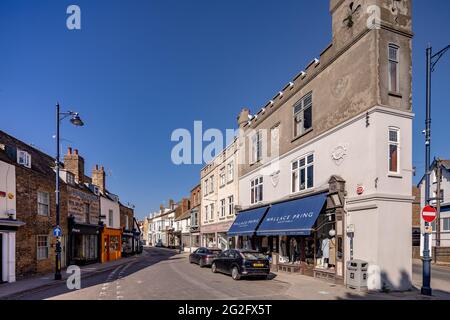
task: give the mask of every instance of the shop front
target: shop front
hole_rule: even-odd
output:
[[[228,236],[227,233],[230,228],[232,224],[233,221],[225,222],[208,225],[201,225],[201,231],[202,245],[206,247],[213,248],[219,248],[223,250],[227,249],[229,246]]]
[[[122,229],[117,229],[104,227],[101,233],[101,241],[102,245],[101,248],[101,261],[102,263],[110,261],[119,260],[122,256]]]
[[[337,225],[336,212],[332,204],[330,209],[326,203],[331,203],[328,192],[317,194],[302,198],[272,204],[270,208],[256,231],[256,248],[272,255],[272,268],[277,271],[296,272],[306,275],[323,278],[332,279],[343,278],[343,243],[342,232],[337,237],[337,228],[341,231],[342,227]]]
[[[17,220],[9,219],[0,219],[0,283],[7,282],[16,282],[16,233],[19,227],[20,227],[26,224]]]
[[[68,239],[68,255],[69,265],[84,265],[99,262],[100,252],[99,242],[100,243],[101,225],[95,225],[79,223],[75,223],[73,217],[69,217],[68,222],[68,231],[69,235]]]
[[[124,230],[122,233],[122,257],[130,256],[131,255],[135,254],[135,245],[134,234],[133,232],[128,230]]]

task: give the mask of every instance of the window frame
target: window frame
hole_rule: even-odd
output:
[[[114,223],[114,211],[113,209],[109,209],[108,212],[108,223],[109,227],[113,227]]]
[[[36,250],[37,248],[36,255],[36,259],[39,261],[45,260],[49,259],[50,255],[49,256],[50,247],[49,236],[47,235],[37,235],[36,238]],[[42,249],[45,249],[45,256],[42,256]],[[45,238],[45,245],[41,245],[44,243],[44,241],[40,241],[44,238]]]
[[[231,216],[235,214],[234,209],[234,195],[230,195],[232,196],[228,196],[227,201],[228,199],[228,216]]]
[[[210,208],[210,220],[208,221],[214,221],[215,217],[215,207],[214,203],[211,203],[209,204]]]
[[[226,217],[226,200],[225,198],[220,200],[220,218],[222,218],[222,219]]]
[[[313,114],[312,116],[313,108],[313,95],[312,91],[307,93],[294,104],[292,108],[293,115],[292,120],[293,125],[292,130],[293,139],[297,139],[308,132],[313,129]],[[305,110],[311,109],[310,127],[305,128]],[[305,102],[309,96],[311,100],[310,104],[306,105],[305,106]],[[301,132],[297,132],[297,127],[301,122]],[[297,121],[297,116],[301,116],[301,121]],[[297,112],[296,107],[301,107]]]
[[[389,43],[388,46],[388,88],[389,92],[398,93],[400,92],[399,86],[400,84],[399,77],[400,61],[399,56],[400,50],[400,46],[397,45],[393,43]],[[395,90],[393,90],[392,85],[392,75],[391,64],[395,64],[396,68],[395,69],[396,74],[395,75],[396,86]],[[394,59],[391,58],[391,49],[397,50],[396,51],[396,58]]]
[[[230,161],[227,165],[226,170],[227,179],[227,183],[229,183],[233,181],[234,179],[234,161]]]
[[[401,152],[400,154],[401,146],[401,133],[400,128],[396,127],[389,127],[388,130],[388,171],[389,175],[400,175],[401,173]],[[397,149],[397,160],[396,158],[397,170],[392,172],[391,167],[391,145],[395,145]],[[390,136],[392,131],[395,131],[397,134],[397,141],[392,141]]]
[[[290,187],[290,193],[293,194],[310,190],[314,188],[315,164],[316,158],[314,152],[310,152],[303,155],[291,162],[290,171],[291,171],[290,178],[291,176]],[[302,190],[301,185],[301,172],[302,168],[304,171],[304,176],[305,186]],[[312,166],[312,184],[310,187],[308,183],[310,173],[308,169]],[[293,177],[295,172],[297,176],[297,182],[294,186]],[[311,162],[308,161],[311,156],[313,157]],[[301,160],[305,161],[303,165],[301,165]],[[293,168],[294,164],[296,164],[296,169]],[[294,188],[295,185],[295,190]]]
[[[50,193],[46,191],[38,191],[37,194],[37,214],[38,216],[42,216],[49,217],[50,215]],[[40,202],[42,198],[39,196],[43,194],[45,194],[47,199],[47,203]],[[40,210],[41,207],[42,209],[42,206],[46,206],[47,210],[47,212],[46,214],[42,214]]]
[[[264,181],[263,176],[258,176],[250,181],[250,186],[251,192],[250,201],[252,205],[260,203],[264,201]]]
[[[227,182],[226,173],[226,167],[224,166],[219,169],[219,179],[220,187],[221,187],[225,186]]]

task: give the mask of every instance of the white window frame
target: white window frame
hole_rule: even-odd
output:
[[[66,175],[66,179],[68,184],[73,185],[75,184],[75,175],[73,173],[69,172],[67,172]]]
[[[444,217],[446,218],[442,218],[442,231],[445,232],[449,232],[450,230],[450,217]],[[447,223],[447,227],[446,225]]]
[[[310,131],[313,127],[313,114],[312,116],[313,108],[313,96],[312,91],[303,96],[299,101],[294,104],[293,109],[293,119],[292,117],[293,125],[292,129],[293,139],[297,138]],[[311,108],[311,124],[309,128],[304,128],[305,118],[305,111],[309,108]],[[305,106],[306,101],[310,96],[311,102]],[[299,132],[296,132],[298,124],[300,128]],[[296,111],[297,107],[299,109]]]
[[[400,153],[401,147],[401,133],[399,128],[395,127],[389,127],[388,132],[388,170],[389,174],[399,175],[401,172],[401,151]],[[397,170],[395,171],[391,171],[391,145],[395,145],[397,148]],[[390,135],[393,130],[397,133],[397,141],[394,141],[390,139]]]
[[[221,168],[220,167],[219,173],[219,177],[220,185],[221,187],[225,186],[225,185],[227,181],[226,177],[225,166]]]
[[[262,202],[264,198],[263,199],[264,193],[264,181],[263,176],[259,176],[256,178],[251,180],[250,185],[251,190],[251,194],[250,201],[251,199],[251,204],[256,204]]]
[[[397,44],[390,43],[388,46],[388,87],[390,92],[398,93],[399,91],[399,71],[400,61],[399,56],[400,48]],[[391,82],[392,76],[391,72],[392,72],[391,68],[391,64],[395,64],[396,68],[395,67],[396,72],[395,77],[396,84],[396,88],[395,91],[392,87],[392,83]],[[391,49],[395,50],[396,56],[395,58],[391,58]]]
[[[220,206],[221,204],[220,213],[220,218],[225,218],[226,214],[226,200],[225,198],[221,200],[220,201]]]
[[[36,240],[36,249],[37,247],[36,256],[37,260],[45,260],[49,259],[49,236],[47,235],[37,235]],[[42,244],[46,243],[45,244],[45,245]]]
[[[232,195],[228,197],[228,215],[231,216],[235,214],[234,211],[234,195]]]
[[[210,206],[210,221],[214,220],[215,216],[215,208],[214,203],[211,203]]]
[[[208,187],[209,179],[205,179],[204,184],[204,191],[203,195],[206,196],[208,195]]]
[[[261,160],[262,158],[262,132],[259,130],[251,136],[251,163],[253,164]]]
[[[22,165],[28,168],[31,168],[31,156],[28,152],[21,150],[17,150],[17,163],[20,165]]]
[[[204,221],[207,222],[209,221],[209,215],[208,210],[209,212],[209,205],[206,205],[205,208],[205,217]]]
[[[108,223],[109,227],[113,227],[114,223],[114,211],[111,209],[109,209],[108,214]]]
[[[50,196],[49,192],[43,191],[38,191],[37,194],[37,212],[39,216],[49,216],[50,214]],[[46,208],[46,213],[42,213],[41,209],[43,208]],[[45,203],[43,198],[42,197],[44,194],[47,202]]]
[[[227,181],[228,183],[233,181],[234,179],[234,162],[232,161],[227,164]]]
[[[315,157],[314,153],[309,153],[302,156],[291,162],[291,180],[290,186],[291,194],[293,194],[306,191],[314,188],[314,175],[315,177],[314,171]],[[312,185],[308,186],[309,174],[308,168],[312,167]],[[305,184],[302,188],[301,184],[301,171],[304,170]],[[293,178],[295,173],[298,181],[294,184]],[[312,155],[312,161],[309,161],[309,159]],[[294,165],[297,167],[294,169]],[[303,165],[301,164],[303,160]]]
[[[210,193],[213,193],[214,191],[214,175],[209,178],[210,182]]]

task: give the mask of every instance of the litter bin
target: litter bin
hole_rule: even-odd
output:
[[[352,260],[347,262],[347,279],[346,284],[347,288],[357,289],[360,291],[367,291],[368,289],[367,284],[367,280],[368,262],[360,260]]]

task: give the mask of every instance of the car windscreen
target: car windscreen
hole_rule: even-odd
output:
[[[208,249],[207,254],[219,255],[222,251],[220,250],[209,250]]]
[[[261,253],[253,252],[241,252],[241,253],[245,259],[254,260],[262,259],[266,259],[268,258],[267,255]]]

